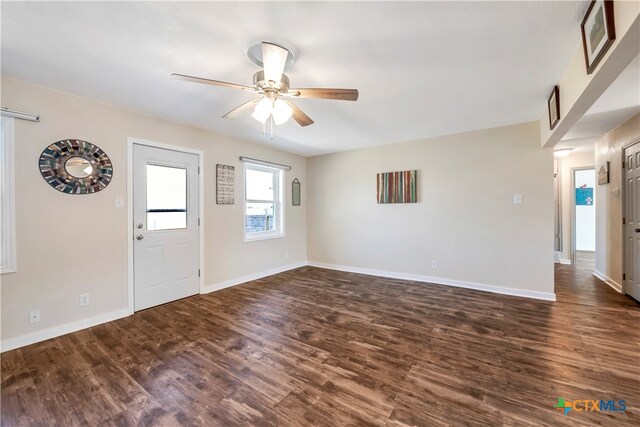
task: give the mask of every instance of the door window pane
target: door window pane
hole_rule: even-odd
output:
[[[246,203],[246,233],[263,232],[275,231],[274,207],[274,203]]]
[[[248,169],[246,172],[246,199],[251,200],[255,200],[274,201],[274,172],[270,172]]]
[[[163,166],[147,164],[147,230],[151,231],[175,229],[183,229],[187,228],[187,172],[185,168]]]

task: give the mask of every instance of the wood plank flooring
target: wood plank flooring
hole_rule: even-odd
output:
[[[135,314],[130,317],[2,354],[1,422],[3,426],[147,425],[162,426],[193,425],[335,426],[546,425],[640,425],[640,305],[593,278],[589,269],[562,265],[556,268],[558,302],[552,303],[436,285],[432,285],[305,267],[211,294],[193,297]],[[558,399],[625,399],[628,405],[626,413],[576,412],[563,415],[553,408]]]

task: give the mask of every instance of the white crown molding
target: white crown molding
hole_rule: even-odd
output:
[[[457,280],[420,275],[402,273],[385,271],[356,267],[323,263],[321,262],[309,261],[307,265],[316,267],[349,272],[397,279],[444,285],[495,293],[548,301],[555,301],[556,297],[555,293],[549,293],[511,288],[501,287]]]

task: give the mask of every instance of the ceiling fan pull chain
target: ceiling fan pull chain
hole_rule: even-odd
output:
[[[273,126],[274,124],[273,119],[273,115],[271,115],[270,118],[270,125],[271,131],[270,140],[272,143],[273,139]]]

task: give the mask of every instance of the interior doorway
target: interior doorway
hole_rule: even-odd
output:
[[[595,189],[596,181],[596,173],[593,167],[585,168],[573,168],[572,173],[572,244],[572,260],[575,265],[577,263],[584,267],[592,266],[595,267],[596,211],[596,193]]]

